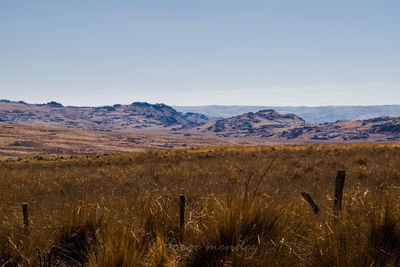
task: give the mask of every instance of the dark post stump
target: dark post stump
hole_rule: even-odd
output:
[[[28,238],[29,236],[29,226],[28,209],[28,205],[26,202],[22,204],[23,220],[25,232],[25,234]]]
[[[184,221],[185,205],[185,199],[186,201],[185,195],[181,194],[183,195],[180,195],[179,201],[180,211],[180,226],[182,237],[183,237],[184,230],[184,226],[185,220]]]
[[[335,185],[335,189],[334,206],[334,212],[336,216],[342,208],[342,202],[343,192],[345,177],[345,172],[343,169],[342,171],[338,171],[337,173]]]
[[[313,210],[315,214],[318,214],[320,210],[319,209],[319,208],[313,200],[310,195],[304,192],[301,193],[303,197],[309,204]]]

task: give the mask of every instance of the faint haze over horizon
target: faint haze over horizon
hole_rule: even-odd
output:
[[[20,100],[30,103],[43,103],[55,101],[71,106],[98,106],[138,102],[161,103],[176,106],[223,105],[280,106],[389,105],[400,103],[400,1],[344,0],[332,1],[308,0],[252,1],[236,0],[224,1],[201,0],[138,1],[72,0],[67,1],[23,0],[19,1],[5,0],[0,2],[0,99]]]

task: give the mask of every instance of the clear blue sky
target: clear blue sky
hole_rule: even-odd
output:
[[[250,0],[157,0],[129,1],[75,0],[57,1],[25,0],[0,0],[0,98],[39,103],[55,100],[68,105],[102,105],[119,103],[126,104],[134,101],[161,102],[172,105],[240,104],[245,105],[341,105],[400,104],[400,1],[396,0],[291,0],[262,1]]]

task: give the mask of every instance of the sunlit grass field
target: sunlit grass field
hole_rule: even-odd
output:
[[[400,259],[400,144],[375,145],[361,144],[357,145],[269,146],[197,148],[112,155],[42,157],[5,160],[0,161],[0,264],[7,266],[309,266],[399,266]],[[336,174],[338,170],[346,170],[342,211],[335,217],[333,210],[333,203]],[[179,197],[183,193],[186,198],[184,229],[180,229]],[[316,215],[300,193],[307,192],[319,207],[320,213]],[[22,209],[24,201],[28,204],[29,227],[24,227]]]

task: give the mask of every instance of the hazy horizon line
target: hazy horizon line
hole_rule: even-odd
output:
[[[208,107],[212,106],[227,107],[302,107],[307,108],[330,107],[363,107],[386,106],[400,106],[400,104],[372,104],[362,105],[358,104],[332,105],[258,105],[236,104],[217,104],[195,105],[175,105],[162,102],[138,101],[134,101],[130,103],[126,104],[118,103],[102,105],[75,105],[63,104],[62,101],[54,100],[47,101],[41,103],[29,102],[25,100],[20,100],[5,98],[1,98],[0,101],[4,102],[5,101],[9,101],[12,103],[23,103],[31,105],[45,105],[53,102],[61,104],[64,107],[102,107],[120,105],[130,105],[133,103],[147,103],[153,105],[162,104],[173,107]]]

